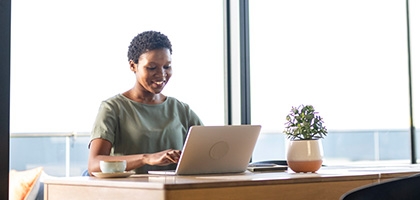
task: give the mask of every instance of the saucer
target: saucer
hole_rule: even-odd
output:
[[[102,178],[123,178],[128,177],[134,174],[135,174],[135,172],[131,172],[130,170],[129,172],[125,171],[127,172],[122,172],[108,173],[96,172],[92,172],[92,173],[95,177]]]

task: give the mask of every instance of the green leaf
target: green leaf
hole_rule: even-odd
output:
[[[292,107],[289,114],[286,117],[285,129],[284,129],[283,133],[286,134],[287,138],[292,140],[299,139],[305,140],[322,138],[327,135],[327,130],[323,123],[323,117],[319,116],[312,105],[300,105],[297,107]]]

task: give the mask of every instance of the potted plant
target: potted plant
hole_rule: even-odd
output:
[[[327,134],[327,130],[323,123],[323,118],[319,116],[312,105],[301,105],[297,107],[292,107],[291,111],[286,117],[285,129],[284,132],[289,140],[289,144],[287,154],[287,161],[289,168],[296,172],[316,172],[322,166],[323,158],[323,147],[320,139],[324,138]]]

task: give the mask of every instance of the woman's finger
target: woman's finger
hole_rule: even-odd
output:
[[[169,154],[170,153],[167,153],[166,158],[172,162],[175,163],[177,162],[171,158]]]

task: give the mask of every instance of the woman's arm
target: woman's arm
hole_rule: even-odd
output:
[[[147,164],[150,165],[157,165],[162,166],[167,165],[178,162],[181,152],[180,150],[174,150],[170,149],[155,153],[149,154],[138,154],[119,156],[110,156],[112,145],[108,140],[98,138],[91,141],[88,162],[88,170],[90,175],[93,172],[100,172],[99,164],[100,160],[127,160],[127,165],[126,170],[129,171],[137,168]]]

